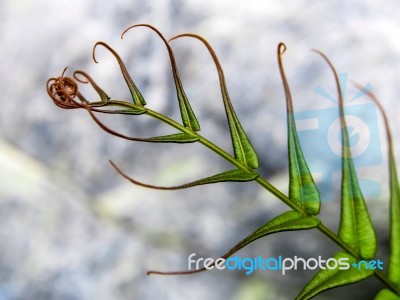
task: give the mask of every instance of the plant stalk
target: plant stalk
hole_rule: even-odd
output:
[[[150,109],[146,108],[146,114],[163,122],[171,126],[184,133],[195,135],[199,137],[199,142],[236,167],[247,172],[257,173],[255,171],[244,165],[224,150],[209,140],[197,133],[185,127],[179,123],[162,114]],[[255,181],[282,201],[292,209],[304,215],[305,213],[297,204],[280,191],[263,177],[259,176]],[[358,259],[362,259],[358,253],[333,232],[321,222],[317,229],[345,251]],[[388,288],[393,292],[400,296],[400,287],[398,287],[392,282],[388,278],[384,273],[379,270],[374,270],[374,276],[378,279]]]

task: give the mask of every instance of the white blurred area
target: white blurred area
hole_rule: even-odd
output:
[[[87,71],[112,98],[129,100],[129,94],[114,58],[104,49],[98,49],[99,65],[92,61],[92,47],[99,40],[106,42],[121,55],[150,107],[176,119],[180,118],[166,49],[157,36],[146,28],[136,28],[120,41],[120,34],[129,25],[143,23],[153,24],[168,38],[179,33],[190,32],[202,35],[213,45],[224,69],[232,102],[260,157],[262,174],[283,190],[287,190],[286,131],[284,96],[277,65],[276,48],[279,42],[285,42],[288,48],[283,60],[297,111],[333,107],[314,92],[318,84],[335,91],[332,75],[322,59],[309,50],[315,47],[327,54],[339,72],[348,73],[350,78],[364,84],[369,82],[387,110],[396,141],[396,149],[400,149],[399,105],[400,39],[400,6],[397,0],[281,1],[138,0],[88,1],[69,0],[45,1],[1,0],[0,8],[0,300],[167,299],[267,299],[293,299],[312,274],[298,271],[283,277],[276,273],[259,271],[248,277],[241,272],[216,271],[184,277],[146,277],[147,269],[174,270],[186,269],[188,255],[193,252],[206,258],[220,255],[262,224],[287,208],[271,195],[253,183],[243,184],[226,183],[174,192],[154,191],[130,185],[112,169],[106,160],[111,159],[130,175],[142,181],[160,185],[175,185],[227,170],[228,165],[199,145],[159,145],[130,143],[102,133],[85,111],[67,111],[56,107],[46,93],[45,84],[48,78],[59,76],[65,67]],[[200,121],[204,135],[230,151],[231,146],[214,65],[203,45],[194,39],[182,39],[172,42],[185,90]],[[256,242],[239,252],[242,256],[332,256],[335,250],[330,241],[316,232],[278,234]],[[114,129],[137,136],[155,136],[171,130],[148,118],[123,116],[102,119]],[[372,299],[381,286],[375,278],[366,282],[320,295],[314,299]],[[383,197],[369,202],[373,219],[380,232],[380,254],[384,259],[387,252],[387,212],[386,187],[382,187]],[[322,218],[331,228],[336,229],[339,216],[338,200],[323,204]],[[383,160],[380,177],[386,177],[386,144],[381,131]],[[96,96],[88,89],[84,89],[89,95]]]

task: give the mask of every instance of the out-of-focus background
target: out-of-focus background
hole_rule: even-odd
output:
[[[398,104],[400,59],[400,6],[397,0],[283,1],[134,0],[96,1],[61,0],[45,1],[1,0],[0,8],[0,300],[160,299],[293,299],[311,277],[313,272],[293,271],[284,276],[272,271],[257,271],[247,277],[242,271],[214,271],[183,277],[145,276],[146,269],[181,270],[187,268],[187,256],[194,251],[200,257],[217,257],[259,226],[286,209],[277,199],[254,183],[227,183],[178,191],[154,191],[131,185],[117,174],[106,161],[111,158],[130,175],[143,181],[161,185],[174,185],[229,169],[228,165],[199,145],[157,145],[132,143],[107,135],[96,126],[85,111],[66,111],[56,107],[45,92],[46,79],[60,75],[64,67],[86,70],[112,98],[129,100],[129,95],[115,60],[103,49],[98,49],[99,65],[92,62],[91,53],[94,43],[100,40],[108,43],[122,56],[150,107],[179,120],[179,116],[167,53],[162,43],[154,33],[144,28],[135,29],[120,41],[120,34],[127,26],[138,23],[151,23],[167,37],[184,32],[198,33],[208,39],[219,56],[225,71],[232,102],[261,159],[260,173],[284,191],[287,189],[286,134],[284,96],[276,60],[276,47],[281,40],[289,46],[284,58],[297,112],[318,112],[337,107],[335,103],[315,92],[318,85],[333,95],[335,90],[331,73],[322,59],[308,50],[315,47],[326,53],[340,72],[363,84],[370,83],[387,110],[399,148]],[[204,47],[197,40],[183,39],[172,43],[187,94],[200,121],[204,135],[230,151],[231,146],[214,65]],[[338,248],[317,231],[278,234],[258,241],[239,252],[240,257],[274,256],[331,257]],[[374,176],[381,186],[367,199],[372,217],[379,231],[379,257],[386,261],[388,237],[387,189],[385,185],[386,159],[381,119],[373,116],[366,124],[375,124],[380,136],[370,143],[377,149],[369,162],[358,169],[361,177]],[[165,126],[144,117],[124,117],[103,119],[114,129],[137,136],[154,136],[166,131]],[[382,286],[374,277],[362,283],[324,293],[315,299],[371,299]],[[335,231],[339,217],[339,201],[336,196],[340,178],[332,171],[329,175],[321,218]],[[324,148],[310,155],[321,169],[316,173],[324,175],[323,170],[332,170]],[[361,97],[352,104],[369,104],[367,97]],[[358,92],[348,84],[350,97]],[[360,130],[358,138],[371,138]]]

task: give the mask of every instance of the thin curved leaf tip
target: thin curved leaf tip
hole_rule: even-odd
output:
[[[312,50],[320,55],[327,62],[333,73],[337,90],[339,101],[339,114],[341,118],[342,134],[342,187],[341,214],[339,230],[339,237],[346,243],[351,246],[356,254],[363,259],[373,259],[376,253],[377,244],[375,231],[372,223],[362,194],[359,186],[357,177],[351,155],[349,140],[344,113],[343,98],[340,86],[339,78],[333,65],[325,54],[317,50]],[[373,275],[374,271],[370,269],[369,270],[352,268],[346,269],[340,269],[338,266],[334,269],[327,268],[319,271],[308,283],[296,298],[296,300],[306,300],[314,297],[323,291],[361,281]],[[335,255],[336,260],[346,259],[350,266],[353,262],[357,262],[357,258],[350,254],[345,252],[340,252]]]
[[[317,53],[327,62],[334,76],[339,100],[339,114],[341,118],[342,136],[342,176],[341,199],[341,212],[339,230],[339,237],[354,249],[354,251],[364,259],[370,259],[374,258],[377,250],[377,240],[375,230],[368,211],[363,194],[360,188],[357,176],[351,155],[349,139],[344,112],[343,97],[340,85],[340,81],[337,73],[333,65],[324,53],[317,50],[312,50]]]
[[[116,59],[120,67],[122,74],[131,94],[134,104],[140,106],[146,105],[146,102],[129,74],[125,65],[121,58],[115,50],[110,47],[110,46],[103,42],[98,42],[94,45],[92,53],[93,59],[97,64],[98,62],[96,58],[96,50],[99,45],[102,46],[112,53],[112,54]]]
[[[321,204],[320,194],[313,178],[303,154],[297,133],[294,115],[292,97],[283,66],[282,57],[286,50],[285,44],[281,43],[278,46],[277,51],[279,68],[286,98],[288,136],[287,134],[288,142],[289,170],[289,198],[296,202],[299,207],[309,215],[315,215],[319,213]]]
[[[155,189],[162,190],[176,190],[188,188],[197,186],[201,185],[217,183],[222,182],[245,182],[252,181],[258,178],[259,174],[252,172],[246,172],[242,170],[238,169],[228,171],[198,180],[186,184],[175,186],[169,187],[157,186],[149,184],[144,183],[134,179],[125,174],[114,162],[110,161],[110,163],[112,166],[119,174],[132,183],[139,186]]]
[[[134,28],[139,27],[145,27],[149,28],[155,32],[162,40],[167,48],[171,65],[179,105],[183,124],[186,127],[194,131],[199,131],[200,127],[199,123],[192,109],[189,101],[184,90],[179,74],[174,55],[172,49],[165,38],[161,33],[161,32],[154,27],[148,24],[139,24],[128,27],[121,35],[121,40],[127,32]]]
[[[190,37],[198,39],[205,45],[213,59],[217,69],[219,78],[221,91],[225,110],[227,118],[231,136],[235,158],[242,162],[246,166],[253,169],[257,169],[259,165],[257,154],[245,132],[235,112],[230,100],[222,67],[214,50],[206,40],[200,36],[195,34],[186,33],[175,36],[168,41],[171,41],[181,37]]]

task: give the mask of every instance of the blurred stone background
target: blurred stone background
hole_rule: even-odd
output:
[[[179,120],[178,108],[166,50],[156,35],[145,28],[134,29],[121,41],[119,35],[127,26],[138,23],[149,23],[159,28],[167,37],[184,32],[193,32],[204,36],[214,46],[224,68],[232,101],[261,159],[260,173],[285,191],[287,187],[286,134],[284,97],[276,60],[276,46],[281,41],[286,42],[285,64],[297,111],[334,107],[314,92],[319,84],[334,92],[332,75],[323,61],[309,50],[317,47],[329,56],[339,71],[362,83],[370,82],[388,111],[395,136],[399,136],[398,72],[400,65],[400,6],[397,0],[310,1],[264,1],[152,0],[82,1],[74,0],[44,1],[1,0],[0,8],[0,300],[77,299],[293,299],[313,273],[294,271],[284,277],[274,272],[257,272],[247,277],[243,272],[216,271],[183,277],[145,276],[146,269],[179,270],[187,268],[187,257],[192,251],[203,257],[216,257],[271,218],[287,208],[276,199],[254,183],[241,184],[227,183],[171,192],[154,191],[130,185],[114,172],[106,160],[112,159],[130,175],[143,181],[161,185],[174,185],[226,170],[228,165],[199,145],[158,145],[130,143],[108,135],[100,130],[84,111],[64,111],[54,106],[45,90],[46,79],[60,75],[64,67],[86,70],[113,98],[130,99],[114,58],[102,49],[98,49],[99,65],[91,60],[92,45],[100,40],[108,43],[121,54],[150,107]],[[185,89],[201,123],[203,134],[226,149],[231,147],[214,65],[205,49],[197,40],[181,39],[173,44]],[[259,240],[241,251],[240,256],[332,256],[337,249],[335,245],[316,231],[296,233],[284,233]],[[155,121],[141,117],[119,117],[102,119],[115,129],[137,136],[154,136],[169,130]],[[381,197],[368,200],[374,222],[379,230],[380,258],[386,259],[388,238],[387,187],[383,185]],[[322,294],[315,299],[371,299],[382,286],[372,277],[365,282]],[[339,202],[336,198],[323,205],[322,218],[334,231],[338,224]],[[386,171],[385,142],[382,138],[383,163],[377,169],[362,169],[359,175],[373,173],[385,181]]]

